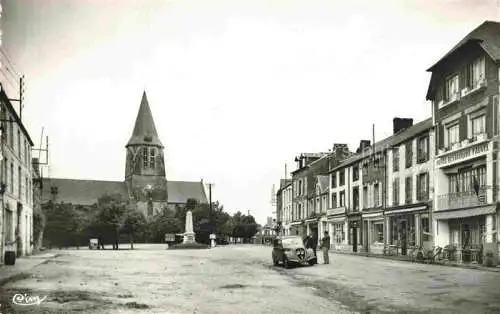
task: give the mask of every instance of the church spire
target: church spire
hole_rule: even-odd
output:
[[[135,124],[132,136],[126,146],[127,147],[131,145],[151,145],[158,146],[164,148],[158,136],[156,128],[154,122],[151,110],[148,103],[146,92],[144,91]]]

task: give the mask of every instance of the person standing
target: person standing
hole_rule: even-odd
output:
[[[322,239],[321,248],[323,252],[324,265],[325,264],[329,264],[329,252],[328,254],[330,247],[330,238],[327,231],[324,232],[324,236]]]

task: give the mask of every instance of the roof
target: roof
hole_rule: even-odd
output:
[[[0,97],[2,101],[6,106],[7,109],[13,117],[14,119],[17,123],[28,140],[31,146],[34,146],[33,142],[27,130],[19,117],[12,104],[1,83],[0,84]]]
[[[107,181],[87,180],[52,178],[43,178],[43,184],[42,201],[47,203],[51,198],[51,187],[57,187],[58,189],[57,200],[61,202],[84,205],[94,205],[100,197],[106,194],[119,194],[128,199],[128,194],[126,184],[122,181]]]
[[[168,203],[186,203],[187,199],[191,198],[195,198],[201,203],[208,203],[208,201],[204,186],[202,182],[190,181],[167,181],[168,197]]]
[[[88,180],[69,179],[57,178],[44,178],[42,199],[44,203],[51,199],[50,189],[54,186],[58,188],[57,200],[61,202],[84,205],[94,205],[100,197],[106,194],[119,194],[128,199],[128,193],[126,184],[122,181],[110,181]],[[187,199],[194,198],[203,203],[208,203],[204,187],[202,182],[178,181],[167,181],[168,197],[168,203],[186,203]]]
[[[500,23],[493,21],[485,21],[466,36],[460,41],[447,53],[426,71],[432,72],[447,59],[458,50],[468,44],[478,44],[493,60],[498,61],[500,60]],[[433,74],[427,94],[427,100],[430,100],[432,96],[435,79]]]
[[[159,146],[163,148],[163,146],[158,136],[156,128],[154,122],[153,117],[147,98],[145,91],[144,91],[132,135],[129,141],[126,146],[133,145],[152,145]]]
[[[432,128],[432,119],[428,118],[408,128],[404,129],[389,137],[375,143],[375,153],[379,153],[384,151],[418,135],[423,132]],[[342,168],[362,160],[368,156],[371,156],[373,147],[372,145],[363,152],[357,153],[341,161],[339,165],[329,171],[334,171],[338,169]]]

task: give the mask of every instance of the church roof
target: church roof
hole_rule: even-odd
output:
[[[135,145],[152,145],[159,146],[163,148],[163,146],[158,136],[156,128],[154,122],[153,117],[147,98],[145,91],[144,91],[135,124],[133,132],[131,137],[129,141],[126,146]]]
[[[122,181],[108,181],[86,180],[55,178],[43,178],[43,188],[42,201],[45,203],[51,199],[51,187],[58,187],[58,193],[56,197],[57,202],[69,203],[83,205],[92,205],[97,203],[98,198],[106,194],[119,194],[128,199],[127,185]],[[187,199],[194,198],[203,203],[208,203],[204,187],[202,182],[178,181],[167,181],[168,197],[168,203],[186,203]]]

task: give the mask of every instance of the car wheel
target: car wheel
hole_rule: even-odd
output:
[[[290,267],[290,265],[287,258],[285,257],[284,256],[283,263],[284,268],[289,269]]]
[[[273,262],[274,266],[278,266],[279,264],[278,260],[277,260],[273,258]]]
[[[318,262],[314,259],[309,261],[308,260],[308,264],[311,266],[312,266]]]

